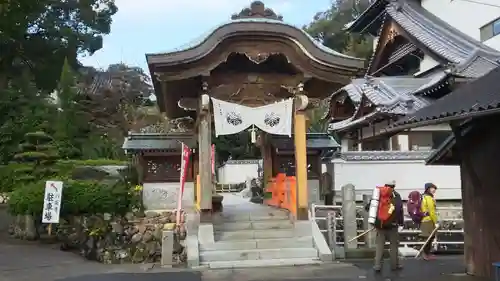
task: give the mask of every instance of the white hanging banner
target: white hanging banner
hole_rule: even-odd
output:
[[[278,135],[287,135],[291,137],[292,131],[293,102],[291,98],[286,100],[279,102],[255,108],[252,108],[252,120],[255,125],[260,129],[268,133]]]
[[[239,133],[247,128],[252,125],[251,118],[251,112],[252,108],[232,103],[227,102],[213,98],[212,97],[215,131],[216,136],[223,135],[227,135]]]
[[[211,97],[213,105],[214,123],[216,136],[234,134],[238,133],[253,125],[266,132],[271,134],[291,136],[292,130],[293,104],[293,99],[289,99],[279,102],[259,107],[253,108],[219,100]]]

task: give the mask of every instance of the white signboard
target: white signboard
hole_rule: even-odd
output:
[[[42,217],[42,223],[59,223],[60,209],[61,205],[63,182],[59,181],[46,181],[44,200],[43,210]]]

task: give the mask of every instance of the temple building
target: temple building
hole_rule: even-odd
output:
[[[394,135],[380,134],[389,126],[400,118],[432,104],[461,85],[484,75],[499,65],[500,53],[500,39],[494,36],[500,32],[500,23],[495,23],[500,16],[500,11],[496,11],[497,16],[487,11],[475,20],[475,28],[464,27],[451,12],[439,12],[444,9],[455,9],[457,13],[467,8],[467,19],[471,18],[470,11],[474,9],[488,9],[480,5],[457,3],[463,1],[453,1],[450,7],[444,6],[451,1],[388,0],[376,0],[357,19],[346,26],[349,32],[368,34],[376,37],[373,55],[369,62],[365,76],[354,80],[331,95],[328,117],[331,121],[329,130],[336,133],[341,139],[342,151],[429,151],[438,147],[447,137],[451,131],[448,125],[440,124],[409,129]]]

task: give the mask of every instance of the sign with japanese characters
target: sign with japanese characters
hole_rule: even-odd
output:
[[[42,217],[42,223],[59,223],[60,210],[62,197],[63,182],[59,181],[46,181],[44,200],[43,210]]]

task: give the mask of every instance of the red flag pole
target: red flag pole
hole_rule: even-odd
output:
[[[178,195],[177,209],[176,216],[176,224],[180,226],[181,220],[182,200],[183,196],[186,178],[188,170],[188,166],[191,152],[188,146],[183,143],[182,142],[181,148],[182,146],[181,152],[182,150],[181,157],[181,162],[180,179],[180,183]]]

